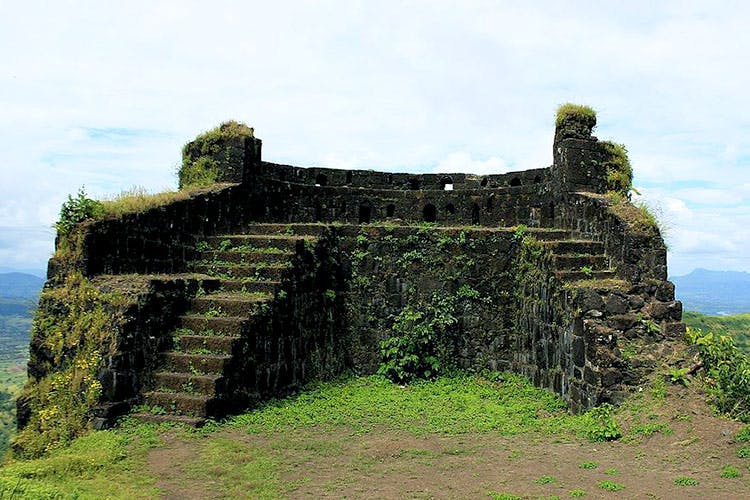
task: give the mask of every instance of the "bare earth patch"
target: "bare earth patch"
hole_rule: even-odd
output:
[[[177,438],[173,433],[167,433],[162,436],[164,446],[150,450],[147,459],[150,473],[156,480],[156,487],[163,492],[163,499],[186,500],[210,498],[209,492],[205,489],[203,483],[191,481],[185,481],[185,472],[182,466],[196,459],[196,442]]]
[[[275,472],[272,478],[282,496],[293,498],[488,498],[493,494],[507,493],[525,498],[572,497],[571,492],[590,498],[694,498],[729,499],[750,498],[750,459],[739,458],[737,453],[746,443],[735,443],[733,437],[741,424],[713,416],[710,409],[703,401],[706,396],[693,389],[670,387],[665,403],[647,415],[647,421],[630,421],[627,415],[620,419],[626,438],[610,443],[593,443],[576,437],[529,434],[507,437],[492,433],[415,436],[406,432],[382,428],[358,435],[343,427],[313,428],[268,434],[249,434],[240,429],[231,429],[212,434],[210,438],[232,443],[232,462],[260,454],[269,458]],[[267,490],[260,489],[257,476],[244,481],[243,476],[225,474],[185,477],[185,466],[200,471],[200,440],[180,438],[178,434],[164,435],[165,447],[151,451],[149,463],[165,498],[212,498],[226,496],[270,497]],[[660,425],[660,432],[634,434],[628,431],[643,423]],[[734,465],[740,472],[740,478],[721,478],[721,472],[726,465]],[[599,486],[606,481],[624,486],[620,491],[608,491]]]

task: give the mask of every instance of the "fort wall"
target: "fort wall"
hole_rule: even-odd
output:
[[[135,307],[122,312],[132,326],[119,331],[118,347],[104,356],[96,374],[103,387],[99,405],[92,411],[98,427],[109,425],[118,413],[149,399],[154,381],[168,375],[202,382],[210,374],[193,377],[176,361],[199,352],[167,353],[195,340],[193,334],[164,335],[173,328],[213,329],[226,323],[224,334],[205,342],[227,342],[210,389],[197,411],[203,416],[220,416],[268,398],[290,393],[309,381],[333,377],[345,372],[373,373],[383,364],[383,346],[408,311],[423,318],[442,318],[431,323],[436,335],[430,351],[446,366],[472,370],[513,370],[562,395],[577,412],[605,402],[620,402],[656,366],[662,343],[684,332],[673,286],[666,280],[666,248],[658,230],[621,194],[611,194],[611,152],[584,127],[569,123],[557,126],[551,167],[486,176],[463,174],[415,174],[294,167],[261,160],[261,141],[250,134],[207,146],[190,142],[183,153],[193,162],[208,154],[221,173],[215,185],[192,193],[188,198],[139,213],[83,222],[70,242],[72,252],[50,261],[47,290],[58,288],[74,273],[113,287],[111,276],[147,275],[150,284],[134,295]],[[67,362],[44,354],[42,334],[32,337],[31,384]],[[30,421],[30,402],[19,400],[19,427]],[[170,372],[159,374],[158,360],[166,357]],[[39,306],[54,318],[54,307],[42,299]],[[191,415],[191,395],[182,414]],[[287,244],[286,253],[268,244]]]

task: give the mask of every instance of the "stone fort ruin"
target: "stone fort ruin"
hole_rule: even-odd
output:
[[[104,304],[83,298],[84,308],[104,307],[110,331],[93,350],[90,369],[95,398],[86,416],[96,428],[109,425],[120,415],[131,412],[148,421],[181,421],[194,425],[238,411],[265,399],[290,393],[309,381],[333,377],[344,372],[373,373],[382,365],[389,339],[405,325],[414,327],[436,318],[426,353],[444,366],[475,370],[508,370],[526,375],[537,385],[552,389],[576,412],[606,402],[618,402],[654,369],[661,341],[683,334],[682,309],[667,278],[666,249],[658,229],[644,212],[630,203],[618,178],[616,150],[591,135],[595,120],[573,114],[557,120],[551,167],[495,175],[413,174],[297,167],[262,161],[260,140],[249,130],[196,138],[183,151],[187,165],[209,164],[218,182],[153,209],[81,222],[67,239],[66,250],[51,259],[40,311],[47,327],[37,321],[31,341],[30,390],[18,401],[19,428],[29,425],[45,403],[32,388],[80,358],[84,337],[55,341],[48,332],[71,316],[73,307],[62,291],[76,275],[98,293],[117,298]]]

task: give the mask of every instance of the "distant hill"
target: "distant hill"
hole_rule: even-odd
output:
[[[0,298],[27,298],[34,299],[38,296],[45,281],[43,278],[30,274],[15,272],[9,273],[0,273]]]
[[[714,271],[703,269],[696,269],[687,275],[671,277],[671,281],[676,285],[676,297],[682,301],[685,310],[695,311],[708,315],[723,315],[738,314],[750,312],[750,273],[733,271]]]

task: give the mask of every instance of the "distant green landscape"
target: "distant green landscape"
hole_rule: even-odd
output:
[[[710,316],[691,311],[685,311],[683,314],[683,321],[691,328],[699,329],[706,333],[711,332],[724,335],[728,335],[732,337],[736,346],[746,353],[750,355],[750,313],[725,316]]]
[[[37,303],[37,298],[45,279],[38,276],[15,272],[11,273],[0,273],[0,457],[4,454],[15,429],[15,401],[26,380],[26,366],[28,359],[29,338],[33,313]]]
[[[26,381],[26,365],[28,358],[29,335],[33,308],[36,300],[23,298],[2,298],[0,302],[0,456],[4,453],[15,428],[15,399]],[[10,311],[13,314],[2,314]]]

